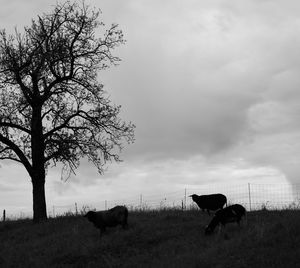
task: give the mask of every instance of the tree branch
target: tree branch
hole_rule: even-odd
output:
[[[19,160],[24,166],[30,175],[31,177],[32,173],[32,167],[25,155],[23,153],[17,145],[13,142],[7,138],[0,134],[0,142],[1,142],[11,149],[19,158]]]
[[[30,135],[31,133],[32,132],[28,129],[19,125],[9,122],[1,122],[0,120],[0,127],[8,127],[20,130]]]

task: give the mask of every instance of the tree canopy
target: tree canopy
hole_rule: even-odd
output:
[[[99,18],[102,12],[83,3],[69,2],[55,5],[52,12],[40,16],[32,22],[30,27],[25,27],[22,33],[17,31],[13,34],[7,34],[5,30],[0,31],[0,159],[8,159],[22,163],[31,177],[33,182],[37,180],[43,181],[43,174],[51,164],[55,165],[60,161],[69,172],[73,172],[79,165],[81,158],[85,157],[97,166],[99,173],[103,172],[105,163],[111,160],[120,161],[119,152],[124,142],[130,143],[134,141],[134,125],[123,121],[119,116],[120,106],[112,104],[109,98],[97,76],[100,71],[118,63],[120,58],[112,54],[113,49],[124,43],[123,35],[117,24],[107,27]],[[98,33],[97,29],[102,30],[101,37],[96,37]]]

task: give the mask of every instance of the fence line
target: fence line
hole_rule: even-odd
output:
[[[96,203],[84,204],[75,203],[73,204],[61,206],[53,206],[53,213],[49,213],[50,216],[54,216],[61,215],[67,212],[74,213],[84,212],[89,209],[106,210],[116,205],[125,205],[131,210],[156,210],[169,208],[186,209],[192,209],[197,207],[188,195],[195,194],[199,194],[222,193],[226,195],[228,200],[228,204],[239,203],[245,206],[248,211],[263,209],[282,209],[291,208],[296,209],[300,208],[300,184],[272,184],[244,183],[246,184],[229,185],[220,184],[210,185],[198,185],[194,187],[189,187],[176,191],[163,194],[138,194],[132,197],[122,199],[106,200],[102,200]]]
[[[171,208],[186,210],[196,208],[196,205],[189,196],[192,194],[199,194],[197,195],[216,193],[222,193],[226,195],[228,200],[228,204],[240,203],[245,206],[248,211],[263,209],[284,209],[288,208],[295,209],[300,209],[300,184],[282,184],[245,183],[243,184],[226,184],[196,185],[187,187],[173,192],[146,194],[141,193],[127,198],[108,200],[102,200],[92,203],[80,203],[75,200],[73,204],[65,205],[48,205],[48,217],[54,217],[69,214],[80,214],[92,209],[102,210],[106,210],[116,205],[126,205],[131,210],[157,210]],[[32,213],[27,213],[21,212],[19,216],[8,216],[7,210],[3,212],[2,221],[6,218],[20,218],[29,217]]]

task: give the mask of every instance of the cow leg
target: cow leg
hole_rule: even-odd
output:
[[[218,227],[218,235],[220,235],[223,228],[225,228],[225,226],[221,224],[219,224]]]

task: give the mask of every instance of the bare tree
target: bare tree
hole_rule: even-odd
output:
[[[97,80],[97,72],[117,63],[120,59],[112,54],[112,50],[124,42],[122,31],[114,24],[106,28],[103,22],[99,21],[100,11],[89,7],[84,2],[78,3],[67,2],[62,4],[56,4],[52,12],[45,14],[32,21],[31,27],[25,27],[22,34],[17,31],[12,35],[8,35],[3,29],[0,34],[0,160],[9,159],[23,164],[31,178],[33,189],[33,219],[38,222],[47,218],[44,186],[46,174],[49,165],[55,165],[60,161],[69,174],[78,167],[81,158],[85,157],[97,166],[99,173],[103,172],[106,162],[111,160],[120,161],[119,154],[124,142],[132,143],[134,139],[134,125],[123,121],[119,118],[120,106],[113,105],[103,89],[103,85]],[[96,39],[96,29],[102,37]]]

